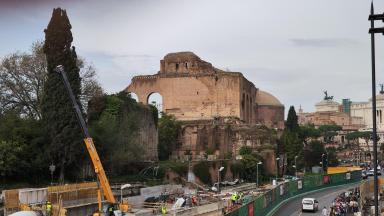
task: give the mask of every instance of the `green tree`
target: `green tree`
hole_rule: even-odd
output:
[[[44,86],[42,106],[42,117],[48,133],[50,137],[51,149],[51,155],[60,170],[60,174],[59,178],[60,182],[64,181],[65,175],[75,179],[81,169],[83,162],[86,157],[86,151],[82,142],[83,136],[76,117],[73,111],[73,106],[61,79],[60,75],[54,69],[61,64],[64,68],[76,99],[80,102],[79,97],[81,90],[79,71],[77,64],[77,56],[74,47],[71,46],[72,40],[71,25],[67,16],[66,11],[56,7],[53,11],[52,17],[45,31],[45,36],[44,53],[46,54],[48,75]]]
[[[159,140],[158,154],[160,160],[168,160],[170,155],[171,155],[173,149],[177,146],[179,134],[181,129],[181,124],[174,116],[166,114],[167,113],[162,113],[162,115],[160,119],[159,120],[158,128]]]
[[[105,95],[101,97],[97,97],[92,99],[89,104],[88,119],[90,131],[105,167],[111,174],[116,176],[122,174],[126,174],[126,167],[136,161],[143,161],[143,153],[145,150],[142,146],[138,144],[139,130],[142,124],[147,125],[149,121],[153,119],[154,124],[156,120],[155,115],[157,116],[157,111],[153,111],[153,107],[140,104],[130,97],[130,95],[124,92],[119,92],[121,93],[110,95]]]
[[[322,143],[316,140],[315,141],[311,141],[309,144],[309,148],[307,148],[304,152],[304,156],[305,166],[309,168],[313,167],[314,166],[320,166],[320,162],[322,161],[322,154],[326,154],[326,152]]]
[[[287,120],[285,125],[286,129],[287,130],[293,132],[298,132],[299,128],[298,122],[298,118],[296,114],[294,106],[290,106],[288,113],[288,115]]]
[[[324,142],[329,142],[333,141],[334,135],[335,137],[338,133],[336,132],[342,130],[342,127],[334,124],[332,125],[322,125],[318,128],[321,132],[321,134],[324,138]]]
[[[49,161],[47,156],[45,134],[41,122],[32,118],[21,118],[17,112],[11,112],[9,111],[0,115],[0,178],[11,183],[20,181],[34,183],[44,182],[44,179],[48,179],[48,171]]]
[[[257,177],[257,165],[259,170],[259,179],[262,175],[263,171],[263,166],[261,165],[258,166],[257,163],[262,162],[262,157],[256,154],[246,154],[242,156],[241,163],[243,168],[242,170],[241,177],[246,180],[250,181],[255,182]]]
[[[300,126],[299,134],[299,138],[303,141],[305,145],[307,145],[309,140],[312,139],[316,139],[320,137],[321,135],[321,134],[320,130],[317,129],[313,126],[315,125],[306,125],[304,126]]]
[[[336,148],[332,147],[328,148],[327,147],[326,152],[328,161],[326,162],[328,162],[328,166],[338,166],[339,162],[337,156],[337,152]]]
[[[294,159],[296,156],[301,157],[302,152],[303,150],[303,146],[302,142],[299,138],[298,133],[285,130],[280,138],[283,146],[284,146],[285,152],[286,153],[288,166],[287,169],[289,173],[293,174],[294,170],[292,167],[294,164]],[[298,163],[297,165],[298,170],[300,167]]]
[[[248,146],[242,146],[239,151],[239,154],[243,156],[244,155],[248,155],[252,153],[252,148]]]

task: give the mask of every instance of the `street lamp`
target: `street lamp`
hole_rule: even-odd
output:
[[[261,161],[257,163],[257,177],[256,188],[258,188],[259,182],[259,178],[258,165],[261,165],[263,163]]]
[[[49,169],[51,173],[51,185],[53,185],[53,174],[56,168],[54,164],[52,163],[49,167]]]
[[[220,192],[220,175],[222,170],[223,172],[224,168],[225,167],[220,167],[218,170],[218,183],[217,190],[219,194]]]
[[[276,184],[277,186],[277,181],[279,169],[279,164],[278,164],[280,159],[278,156],[276,159],[276,168],[277,166],[276,175]]]
[[[294,164],[295,172],[295,176],[297,179],[297,160],[298,156],[297,155],[294,157],[294,161],[295,165]]]
[[[323,152],[322,157],[322,162],[321,160],[322,168],[322,173],[324,173],[324,158],[325,154]]]
[[[132,186],[131,184],[123,184],[125,185],[121,185],[120,192],[121,190],[120,196],[121,194],[120,199],[121,204],[123,200],[123,194],[122,193],[123,189],[128,188]]]

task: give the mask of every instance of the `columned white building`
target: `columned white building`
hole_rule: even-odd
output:
[[[361,117],[363,120],[364,128],[361,129],[361,131],[372,131],[373,126],[372,105],[372,98],[370,98],[369,101],[365,102],[352,102],[351,105],[351,110],[350,112],[351,116],[357,117]],[[376,103],[377,109],[376,113],[377,131],[378,136],[380,139],[378,142],[378,150],[379,150],[382,143],[384,143],[384,91],[380,91],[380,92],[381,93],[376,96]],[[369,151],[373,151],[373,143],[371,139],[369,142]],[[364,147],[366,146],[365,141],[366,140],[360,139],[359,142],[363,148]]]

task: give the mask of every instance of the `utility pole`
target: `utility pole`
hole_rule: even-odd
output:
[[[377,146],[376,113],[376,91],[375,68],[375,33],[380,33],[384,34],[384,28],[375,28],[374,25],[374,21],[376,20],[380,20],[384,21],[384,14],[374,14],[374,11],[373,2],[371,2],[371,7],[370,14],[368,20],[370,21],[371,27],[368,32],[371,34],[371,50],[372,72],[372,111],[373,129],[372,138],[373,142],[374,160],[374,200],[375,212],[375,216],[379,216],[378,199],[378,188],[377,165]]]

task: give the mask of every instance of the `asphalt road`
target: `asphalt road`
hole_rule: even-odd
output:
[[[354,184],[351,184],[346,186],[342,185],[328,189],[300,196],[291,200],[284,204],[277,210],[273,216],[321,216],[321,210],[322,210],[324,206],[326,206],[329,213],[329,209],[333,200],[340,194],[350,189],[357,187],[360,184],[358,183]],[[301,208],[301,200],[305,197],[316,198],[319,202],[319,209],[320,210],[315,213],[310,212],[306,212],[302,213]]]

